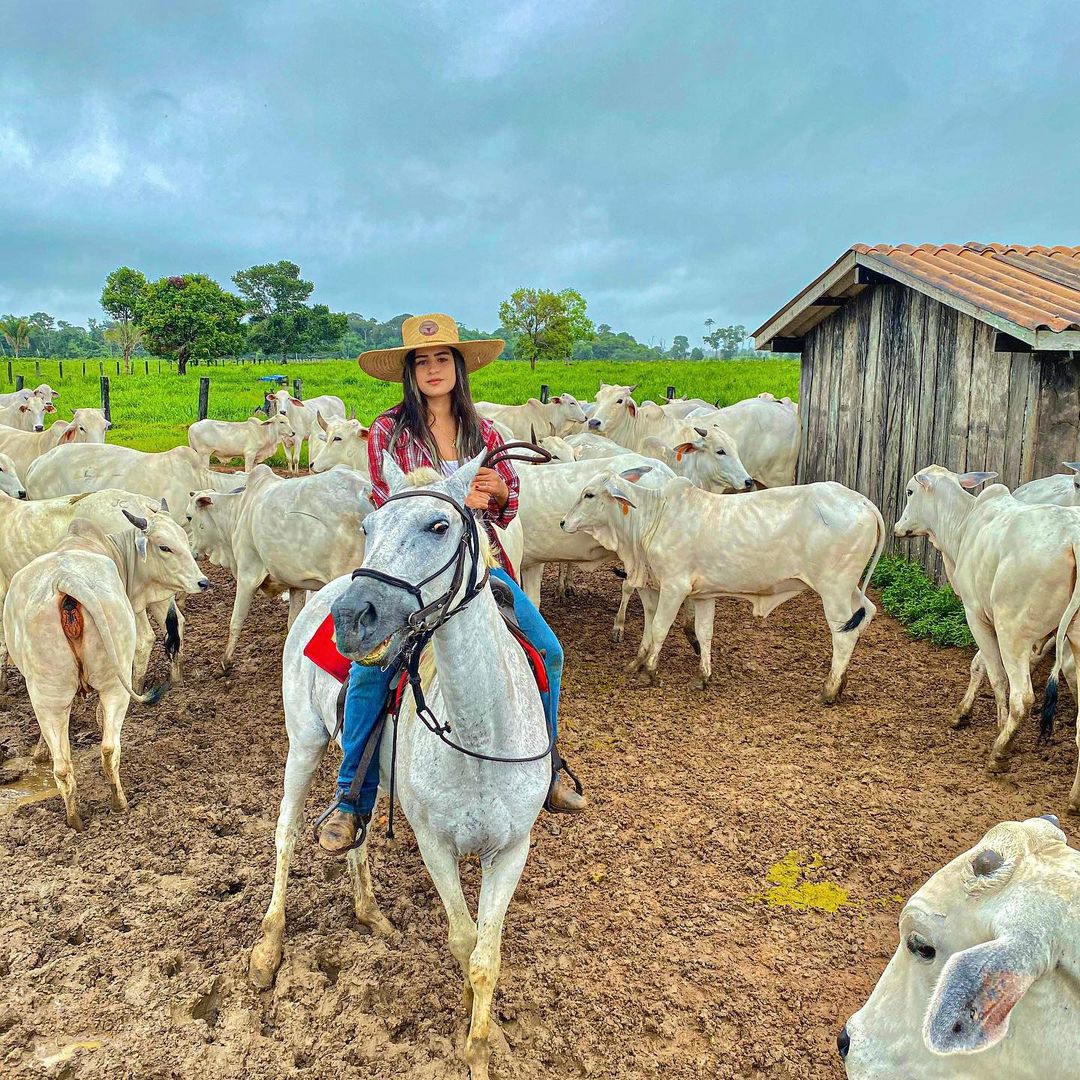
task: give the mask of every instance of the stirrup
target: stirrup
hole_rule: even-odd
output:
[[[365,815],[354,811],[343,811],[352,814],[357,820],[357,836],[350,848],[344,849],[345,853],[358,849],[366,840],[369,825],[372,817],[371,813]],[[318,846],[321,827],[334,811],[342,807],[342,801],[339,797],[317,818],[313,825],[313,840]]]

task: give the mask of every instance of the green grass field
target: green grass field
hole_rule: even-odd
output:
[[[136,360],[136,375],[116,375],[116,362],[106,360],[103,372],[109,376],[113,427],[108,440],[146,451],[161,451],[186,442],[186,427],[197,419],[199,376],[210,377],[209,417],[224,420],[243,420],[260,404],[267,384],[258,382],[260,376],[276,373],[303,379],[303,395],[307,398],[329,393],[339,396],[365,423],[401,399],[398,387],[368,378],[353,361],[324,361],[287,364],[200,366],[179,377],[166,364],[158,375],[156,360],[150,360],[150,375],[145,374],[143,360]],[[680,395],[728,404],[769,390],[778,397],[798,398],[799,362],[784,360],[749,360],[716,362],[593,362],[540,364],[534,373],[524,362],[498,362],[475,374],[471,380],[475,399],[517,404],[539,394],[541,383],[549,384],[552,393],[566,392],[582,399],[592,399],[600,382],[637,384],[636,399],[662,399],[668,385],[674,385]],[[23,374],[27,388],[46,382],[61,393],[57,405],[59,418],[68,418],[75,407],[100,407],[99,360],[87,361],[85,377],[81,360],[64,360],[61,379],[58,360],[39,360],[40,379],[33,359],[13,361],[13,375]],[[0,392],[12,391],[15,386],[6,383],[7,365],[0,362]]]

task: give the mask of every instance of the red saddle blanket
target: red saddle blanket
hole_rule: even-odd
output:
[[[321,669],[334,677],[338,682],[343,683],[348,679],[352,661],[337,649],[332,615],[328,614],[304,648],[303,655]],[[507,623],[508,628],[523,650],[532,670],[539,690],[542,694],[549,692],[549,683],[544,658],[515,625]],[[407,673],[402,671],[394,701],[399,704],[407,682]]]

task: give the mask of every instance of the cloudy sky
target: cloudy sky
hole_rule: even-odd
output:
[[[704,318],[756,326],[854,242],[947,242],[1080,243],[1080,6],[1073,0],[994,3],[657,0],[325,0],[49,3],[5,0],[5,47],[0,75],[0,313],[46,310],[77,323],[96,315],[103,276],[122,263],[153,276],[199,270],[226,284],[234,271],[257,262],[294,259],[331,308],[389,317],[402,311],[446,310],[472,326],[494,327],[499,302],[520,284],[581,290],[593,317],[646,340],[700,339]]]

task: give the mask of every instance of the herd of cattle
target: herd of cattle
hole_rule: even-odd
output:
[[[70,827],[81,828],[68,734],[70,708],[79,690],[98,691],[102,763],[117,809],[127,806],[119,774],[121,727],[131,698],[152,703],[160,689],[142,692],[156,625],[163,631],[172,682],[182,678],[183,597],[209,587],[195,557],[204,555],[235,578],[236,593],[222,665],[229,670],[255,591],[288,595],[290,627],[311,593],[350,571],[363,560],[362,521],[371,509],[366,427],[333,395],[302,401],[281,390],[264,401],[266,418],[192,423],[188,445],[154,454],[104,442],[110,425],[98,409],[81,409],[44,427],[59,395],[44,385],[0,397],[0,690],[7,653],[22,675],[42,733],[35,758],[51,759]],[[590,403],[564,395],[520,405],[477,404],[507,439],[539,443],[553,460],[520,468],[520,508],[504,543],[527,593],[538,603],[545,564],[559,564],[559,590],[568,591],[573,567],[621,566],[623,599],[612,633],[620,641],[628,603],[636,591],[645,610],[644,633],[630,670],[651,683],[666,637],[679,615],[700,658],[699,689],[710,681],[715,599],[746,598],[760,617],[808,587],[819,594],[832,638],[832,664],[820,697],[826,705],[840,698],[854,648],[876,613],[865,589],[886,540],[886,524],[870,499],[837,483],[794,484],[801,429],[796,405],[766,394],[720,409],[700,400],[637,403],[633,387],[604,385]],[[1001,825],[930,880],[903,909],[899,948],[866,1006],[849,1023],[838,1042],[850,1076],[1066,1076],[1080,1071],[1076,1011],[1080,1006],[1080,860],[1052,818]],[[941,553],[979,647],[958,723],[966,722],[985,673],[995,693],[999,726],[988,767],[1003,769],[1010,743],[1034,704],[1030,670],[1043,654],[1057,650],[1041,718],[1044,733],[1052,723],[1059,671],[1076,687],[1080,599],[1080,463],[1071,474],[1043,478],[1011,493],[1002,484],[971,494],[994,473],[954,473],[933,464],[912,477],[897,536],[928,536]],[[311,473],[283,478],[262,463],[282,446],[290,472],[297,472],[306,441]],[[243,474],[211,470],[211,458],[244,460]],[[1080,768],[1068,805],[1080,811]]]

